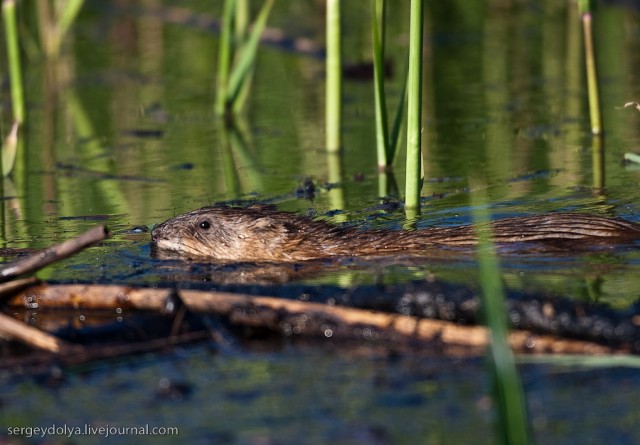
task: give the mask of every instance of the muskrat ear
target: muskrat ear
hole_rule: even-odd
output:
[[[286,226],[286,224],[279,221],[276,221],[270,218],[266,217],[264,218],[259,218],[253,221],[252,220],[251,229],[258,233],[262,234],[267,233],[285,233],[289,231]]]

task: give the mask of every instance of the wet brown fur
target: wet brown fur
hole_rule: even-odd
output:
[[[410,231],[380,230],[366,230],[342,227],[296,214],[278,211],[269,206],[258,205],[245,208],[221,207],[207,207],[178,216],[158,225],[152,232],[153,250],[161,256],[168,252],[171,256],[197,260],[237,262],[245,261],[286,262],[343,256],[384,255],[389,253],[408,252],[419,253],[435,247],[472,247],[478,243],[474,226],[439,227]],[[533,243],[554,248],[589,248],[593,246],[605,246],[640,238],[640,225],[622,219],[575,213],[552,213],[543,215],[508,218],[491,223],[491,234],[495,243]]]

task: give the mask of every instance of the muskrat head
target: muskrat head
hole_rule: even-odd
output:
[[[152,244],[155,255],[161,258],[174,257],[198,260],[247,261],[286,261],[291,259],[288,253],[290,249],[283,249],[283,245],[291,242],[290,238],[298,231],[294,224],[279,218],[280,212],[275,212],[264,206],[254,206],[247,208],[217,207],[206,207],[170,219],[156,226],[152,232]]]

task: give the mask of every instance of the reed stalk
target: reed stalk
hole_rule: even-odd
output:
[[[422,86],[423,18],[424,0],[411,0],[409,41],[410,39],[408,79],[407,142],[406,179],[405,196],[405,210],[415,215],[419,214],[422,163],[421,154],[421,140]]]
[[[235,0],[225,0],[223,12],[222,25],[218,55],[217,90],[216,103],[215,110],[217,114],[221,115],[225,113],[226,105],[228,80],[231,67],[232,45],[232,18],[234,14],[235,6]]]
[[[342,114],[342,81],[341,26],[341,0],[327,0],[326,21],[326,110],[325,122],[326,128],[326,150],[331,153],[336,153],[340,151],[342,144],[341,124]]]
[[[237,0],[235,11],[234,24],[235,44],[241,48],[246,43],[249,33],[249,0]],[[233,105],[233,109],[234,113],[239,113],[243,108],[250,95],[250,88],[254,73],[255,67],[255,63],[252,63],[249,69],[245,79],[242,84],[236,100]]]
[[[14,121],[21,125],[24,121],[25,117],[24,94],[23,89],[22,72],[18,39],[18,33],[15,6],[15,0],[3,0],[2,7],[8,58],[11,93]]]
[[[583,28],[587,83],[591,128],[592,134],[597,135],[602,134],[602,126],[600,100],[597,73],[597,61],[594,46],[592,24],[592,13],[590,0],[579,0],[579,9]]]
[[[388,136],[388,122],[384,84],[385,42],[386,16],[386,0],[373,0],[372,29],[374,72],[374,86],[375,106],[376,128],[376,140],[378,167],[378,172],[385,172],[391,161],[388,158],[389,137]]]
[[[528,444],[528,429],[525,402],[519,375],[515,365],[514,357],[507,340],[508,336],[507,319],[505,311],[505,296],[502,284],[499,261],[490,235],[486,231],[478,230],[477,234],[479,241],[477,250],[485,323],[490,330],[491,339],[488,354],[488,358],[492,374],[494,397],[498,411],[499,431],[503,444]],[[477,198],[473,204],[473,220],[476,227],[488,224],[490,220],[489,214],[486,208],[486,200]],[[483,187],[471,187],[477,190]]]

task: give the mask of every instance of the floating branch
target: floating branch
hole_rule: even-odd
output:
[[[28,287],[38,283],[40,281],[34,277],[28,277],[30,278],[18,279],[14,280],[4,283],[0,283],[0,301],[2,301],[4,297],[8,297],[7,298]]]
[[[481,326],[464,326],[446,321],[425,319],[409,316],[270,297],[259,297],[230,293],[181,290],[179,294],[187,309],[193,312],[217,314],[228,317],[231,323],[249,326],[257,326],[278,331],[286,335],[304,335],[326,337],[337,336],[342,333],[363,339],[380,339],[429,342],[444,346],[461,346],[473,348],[486,348],[489,340],[488,330]],[[35,305],[41,309],[67,307],[90,309],[107,309],[122,308],[163,311],[175,289],[151,289],[112,285],[48,285],[44,284],[23,291],[8,302],[13,305],[31,307]],[[534,353],[609,354],[618,350],[586,341],[562,339],[549,335],[539,335],[526,331],[514,331],[508,335],[509,344],[515,351]]]
[[[0,337],[17,340],[35,348],[54,353],[63,353],[78,352],[82,350],[82,346],[70,344],[52,335],[35,328],[4,314],[0,313]]]
[[[7,281],[20,275],[33,272],[42,268],[54,262],[68,257],[91,245],[103,240],[111,236],[106,226],[100,225],[73,239],[64,242],[46,249],[21,260],[8,264],[0,268],[0,281]]]

